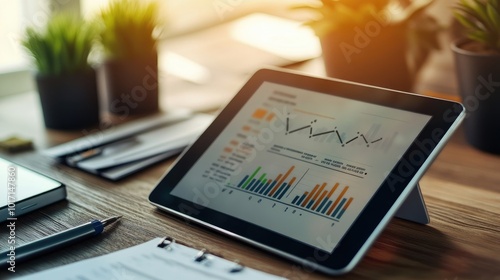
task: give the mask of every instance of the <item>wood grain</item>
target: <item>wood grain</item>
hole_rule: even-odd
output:
[[[499,257],[500,245],[500,189],[487,182],[500,182],[500,175],[494,167],[500,165],[500,157],[482,154],[463,143],[461,133],[457,133],[421,181],[421,185],[431,218],[431,225],[424,226],[396,219],[389,225],[357,268],[345,277],[357,279],[403,278],[412,279],[494,279],[500,275]],[[82,223],[94,218],[120,214],[124,216],[121,222],[100,236],[19,265],[16,275],[23,275],[83,259],[97,256],[138,244],[158,236],[169,235],[190,246],[207,249],[230,259],[238,259],[248,266],[293,279],[328,279],[325,275],[311,271],[282,259],[159,211],[148,203],[147,196],[172,161],[166,161],[118,183],[113,183],[53,162],[36,152],[29,152],[9,158],[63,181],[68,187],[68,199],[31,214],[19,218],[16,232],[19,243],[28,242]],[[6,234],[2,231],[0,240],[5,240]],[[5,248],[5,242],[0,242],[0,247]]]

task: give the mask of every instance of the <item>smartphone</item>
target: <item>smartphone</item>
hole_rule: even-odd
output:
[[[66,189],[64,184],[34,171],[11,162],[0,157],[0,222],[17,217],[66,198]]]

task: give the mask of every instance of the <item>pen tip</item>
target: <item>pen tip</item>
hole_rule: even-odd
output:
[[[104,226],[108,225],[117,221],[121,219],[123,217],[120,215],[118,216],[116,216],[102,220],[101,222],[103,225]]]

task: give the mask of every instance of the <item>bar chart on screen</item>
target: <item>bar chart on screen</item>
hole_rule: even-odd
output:
[[[331,183],[323,182],[311,186],[310,182],[318,180],[317,176],[310,174],[309,169],[292,165],[287,169],[283,169],[281,173],[278,168],[274,168],[268,164],[265,168],[258,166],[250,173],[244,174],[241,180],[225,185],[233,191],[245,192],[259,198],[259,200],[266,199],[283,205],[292,208],[330,219],[334,221],[339,221],[353,201],[353,197],[346,196],[350,186],[344,186],[338,182]]]
[[[428,119],[422,116],[396,111],[388,112],[387,108],[377,105],[354,101],[346,98],[264,82],[256,93],[227,125],[193,167],[188,176],[184,177],[172,193],[177,196],[245,220],[267,229],[280,233],[321,249],[332,250],[372,198],[400,157]],[[316,233],[321,231],[332,233],[332,242],[326,245],[319,241]],[[297,222],[302,226],[298,230]]]

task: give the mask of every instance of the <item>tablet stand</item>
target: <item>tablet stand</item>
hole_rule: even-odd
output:
[[[424,200],[421,193],[419,184],[417,184],[403,203],[396,213],[396,217],[400,218],[414,222],[424,224],[428,224],[430,221],[425,204]]]

